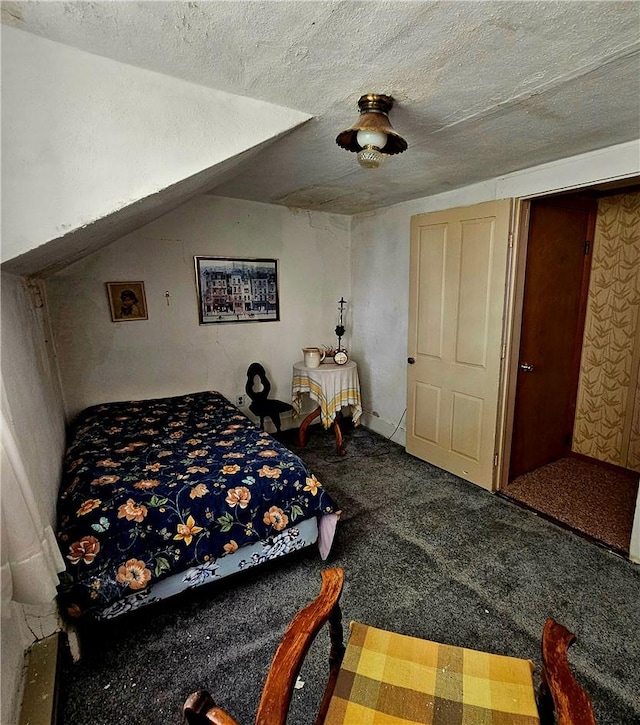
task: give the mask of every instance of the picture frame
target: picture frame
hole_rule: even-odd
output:
[[[140,281],[127,281],[123,282],[107,282],[106,286],[110,309],[112,322],[133,321],[147,320],[148,316],[146,299],[144,286],[144,282]]]
[[[194,256],[199,316],[200,324],[224,324],[250,322],[271,322],[280,320],[279,296],[278,260],[269,258],[250,258]]]

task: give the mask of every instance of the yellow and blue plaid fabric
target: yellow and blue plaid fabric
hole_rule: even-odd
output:
[[[351,634],[324,725],[539,725],[533,682],[533,663],[527,660],[503,656],[447,645],[398,634],[352,622]]]

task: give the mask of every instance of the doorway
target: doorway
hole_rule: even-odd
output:
[[[581,353],[597,204],[594,195],[571,194],[532,200],[530,210],[525,281],[509,480],[559,459],[568,454],[571,448]]]
[[[624,306],[638,304],[625,293],[625,283],[633,289],[640,274],[640,194],[636,188],[611,189],[600,187],[576,193],[559,194],[530,201],[518,365],[507,485],[502,486],[501,494],[613,549],[628,555],[639,476],[632,431],[635,406],[639,406],[638,381],[639,336],[636,324],[627,338],[618,328],[624,324]],[[604,197],[621,198],[631,211],[626,217],[627,227],[616,227],[609,218],[597,217]],[[614,362],[600,352],[607,347],[617,347],[618,362],[628,370],[620,377],[607,370]],[[595,243],[599,245],[596,276],[589,282]],[[617,244],[624,247],[626,264],[616,264]],[[585,319],[589,308],[589,326],[585,333]],[[625,239],[614,240],[616,229]],[[629,219],[637,226],[628,230]],[[606,409],[602,420],[600,407]]]

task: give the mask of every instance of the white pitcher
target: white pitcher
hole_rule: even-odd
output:
[[[305,367],[312,368],[317,368],[324,359],[325,357],[325,352],[319,348],[315,347],[306,347],[302,349],[304,357],[304,363]]]

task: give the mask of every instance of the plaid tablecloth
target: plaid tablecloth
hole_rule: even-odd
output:
[[[321,409],[321,421],[324,427],[328,429],[332,424],[338,412],[344,407],[350,407],[353,425],[358,425],[362,412],[362,408],[359,381],[356,362],[350,360],[343,366],[332,363],[324,363],[316,368],[305,367],[303,362],[296,362],[293,367],[292,392],[292,402],[295,414],[299,415],[302,407],[302,395],[307,392],[317,402]]]
[[[351,634],[324,725],[539,725],[533,685],[533,663],[528,660],[502,656],[428,641],[393,633],[352,622]]]

